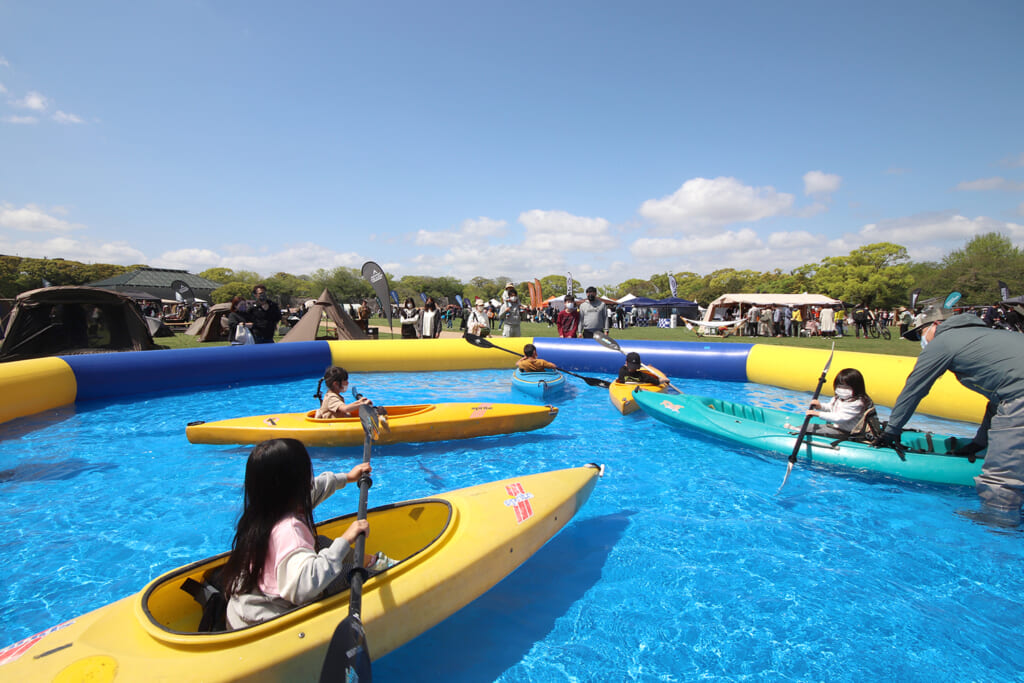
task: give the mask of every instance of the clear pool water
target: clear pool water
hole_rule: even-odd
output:
[[[561,413],[551,426],[536,432],[460,442],[376,447],[371,506],[526,473],[602,461],[608,469],[587,505],[569,526],[510,577],[461,612],[374,665],[379,681],[832,680],[1012,680],[1024,670],[1024,598],[1020,594],[1024,555],[1024,535],[972,522],[956,513],[979,508],[973,490],[908,483],[879,476],[799,465],[781,495],[775,495],[786,468],[783,460],[668,428],[640,413],[623,418],[609,404],[606,393],[575,380],[557,404]],[[227,549],[239,508],[247,447],[189,445],[183,433],[186,422],[313,407],[316,378],[80,406],[0,425],[0,558],[6,574],[0,646],[139,590],[149,580],[170,569]],[[436,400],[532,401],[510,390],[507,370],[454,373],[356,375],[353,383],[380,404]],[[686,391],[794,410],[806,403],[807,395],[748,384],[680,381]],[[361,456],[361,449],[313,449],[315,469],[349,469]],[[317,511],[320,520],[355,508],[353,490],[336,495]],[[972,425],[917,419],[916,426],[957,434],[972,434]]]

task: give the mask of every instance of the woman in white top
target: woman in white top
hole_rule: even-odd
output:
[[[435,302],[432,297],[427,297],[421,316],[420,324],[421,328],[420,333],[422,338],[426,339],[439,337],[441,332],[442,320],[442,313],[438,310]]]

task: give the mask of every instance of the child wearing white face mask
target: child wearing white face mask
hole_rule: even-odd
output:
[[[812,400],[807,414],[827,420],[829,425],[812,425],[810,431],[814,433],[823,434],[857,435],[865,431],[877,431],[877,421],[873,402],[866,393],[864,378],[860,372],[853,368],[846,368],[837,373],[834,382],[834,396],[829,403],[824,405],[816,399]]]

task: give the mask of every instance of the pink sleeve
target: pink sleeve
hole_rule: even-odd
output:
[[[277,579],[277,571],[281,562],[297,549],[304,548],[313,551],[315,547],[314,539],[312,533],[306,525],[296,517],[292,516],[279,521],[272,530],[263,572],[259,585],[261,591],[268,596],[280,597]]]

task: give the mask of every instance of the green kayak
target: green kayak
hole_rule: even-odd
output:
[[[984,451],[972,457],[952,454],[955,450],[969,442],[970,438],[940,435],[927,432],[905,431],[900,439],[905,450],[902,456],[892,449],[874,447],[869,444],[855,441],[837,441],[836,437],[808,435],[797,457],[804,460],[876,472],[912,480],[946,484],[974,485],[973,478],[981,473]],[[636,403],[649,415],[671,426],[696,429],[715,436],[754,448],[788,456],[792,452],[805,416],[707,397],[690,395],[675,395],[641,392],[635,396]],[[812,424],[824,424],[820,418],[812,418]]]

